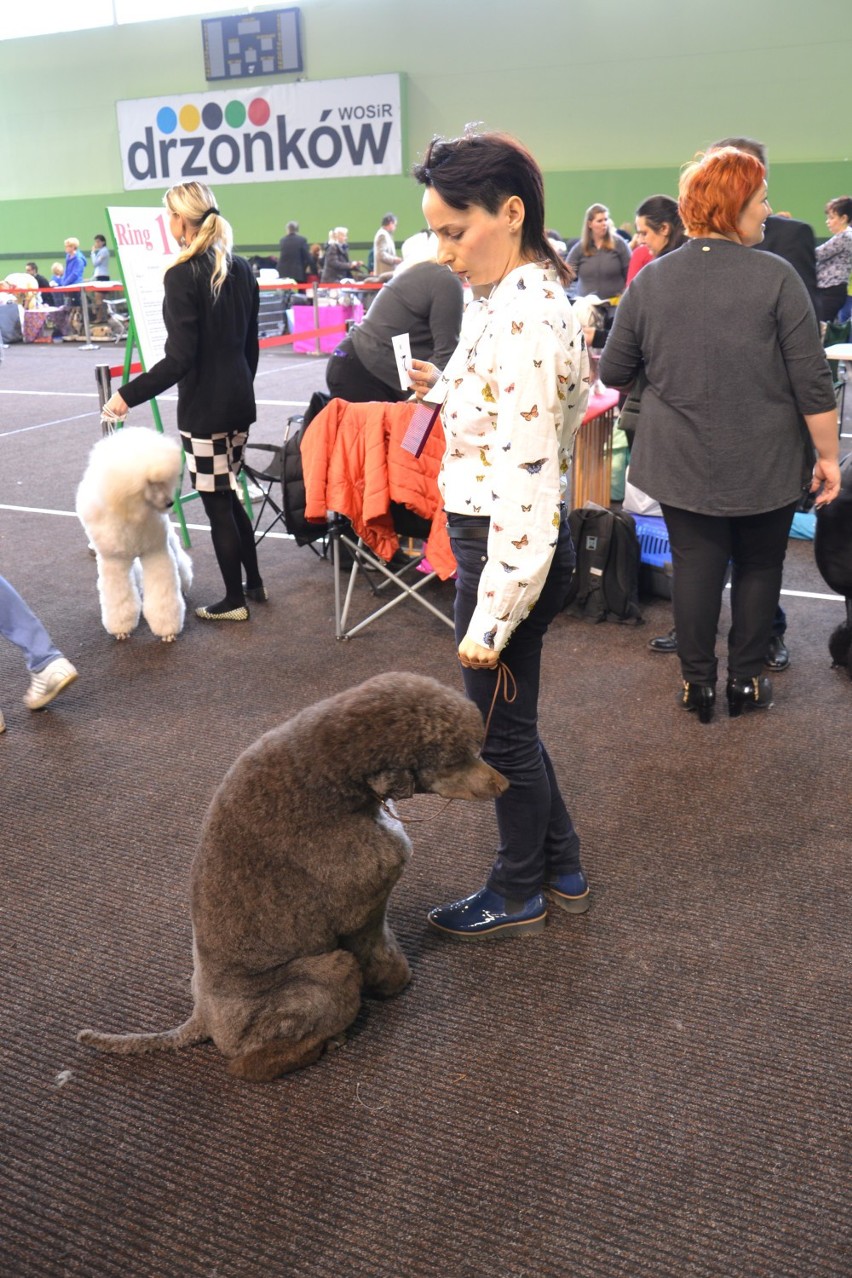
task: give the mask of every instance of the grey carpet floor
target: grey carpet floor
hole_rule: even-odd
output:
[[[334,640],[331,566],[286,540],[266,540],[261,563],[272,598],[247,624],[224,631],[189,620],[176,645],[160,645],[142,625],[128,644],[115,644],[100,627],[94,566],[72,512],[74,491],[98,429],[92,367],[117,355],[68,347],[13,347],[0,370],[0,570],[23,592],[80,671],[80,681],[44,713],[31,714],[19,703],[27,678],[16,649],[0,646],[0,699],[9,729],[0,739],[0,999],[0,1273],[11,1278],[266,1278],[475,1278],[843,1278],[850,1273],[849,875],[852,683],[830,667],[825,640],[843,612],[817,576],[809,543],[791,543],[785,579],[793,667],[778,679],[772,711],[703,727],[676,707],[677,662],[648,653],[647,638],[669,627],[669,605],[651,599],[640,629],[557,619],[546,644],[541,726],[581,835],[594,901],[586,917],[554,916],[540,938],[481,946],[450,945],[426,930],[426,909],[480,886],[494,848],[491,807],[421,797],[402,805],[415,853],[391,900],[391,919],[415,976],[397,1000],[366,1003],[345,1047],[303,1072],[259,1088],[230,1079],[212,1046],[140,1058],[103,1058],[75,1044],[78,1028],[163,1029],[182,1021],[191,1003],[187,873],[206,804],[231,761],[257,736],[304,705],[382,670],[417,670],[459,685],[450,630],[408,603],[345,644]],[[257,440],[278,440],[285,418],[322,383],[322,363],[275,352],[262,355]],[[193,530],[194,604],[216,597],[217,575],[207,533]],[[432,585],[429,598],[448,611],[452,587]]]

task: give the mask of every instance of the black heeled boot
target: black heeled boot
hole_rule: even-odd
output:
[[[697,710],[700,723],[706,724],[711,722],[713,715],[715,703],[715,685],[697,684],[683,681],[683,693],[679,697],[679,701],[683,708],[689,711]]]
[[[727,681],[726,692],[730,717],[739,717],[744,710],[767,709],[773,704],[772,684],[767,676],[749,678],[729,677]]]

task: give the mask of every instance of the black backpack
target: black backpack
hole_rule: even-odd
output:
[[[639,569],[641,550],[633,517],[627,512],[609,510],[589,501],[585,506],[569,512],[568,521],[576,552],[576,563],[569,587],[565,608],[571,615],[597,622],[610,621],[639,624],[643,621],[638,602]]]
[[[318,391],[313,393],[304,416],[297,415],[289,419],[288,436],[281,450],[281,473],[284,517],[286,528],[300,546],[308,545],[327,536],[328,525],[305,521],[306,500],[300,448],[303,435],[313,419],[327,406],[331,398],[327,393]]]

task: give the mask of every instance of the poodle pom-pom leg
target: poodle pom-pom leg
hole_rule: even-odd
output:
[[[180,588],[177,566],[169,550],[165,547],[160,551],[147,554],[142,558],[143,585],[142,594],[142,612],[153,634],[169,643],[182,631],[185,615],[185,603]]]
[[[141,599],[136,582],[133,562],[124,559],[98,556],[98,590],[100,599],[102,623],[107,632],[120,640],[127,639],[138,625],[141,612]]]

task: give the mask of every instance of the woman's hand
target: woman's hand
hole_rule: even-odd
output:
[[[125,402],[119,392],[115,392],[111,397],[104,405],[101,411],[102,418],[108,421],[113,422],[125,419],[129,411],[128,405]]]
[[[837,461],[818,459],[814,468],[813,477],[810,487],[810,492],[817,492],[823,487],[815,504],[818,509],[826,505],[835,499],[840,491],[841,481],[840,469]]]
[[[408,370],[409,379],[417,399],[421,400],[426,393],[434,386],[440,376],[441,370],[432,364],[412,358]]]
[[[458,656],[461,664],[465,667],[471,669],[495,669],[500,659],[499,653],[476,642],[465,636],[458,648]]]

